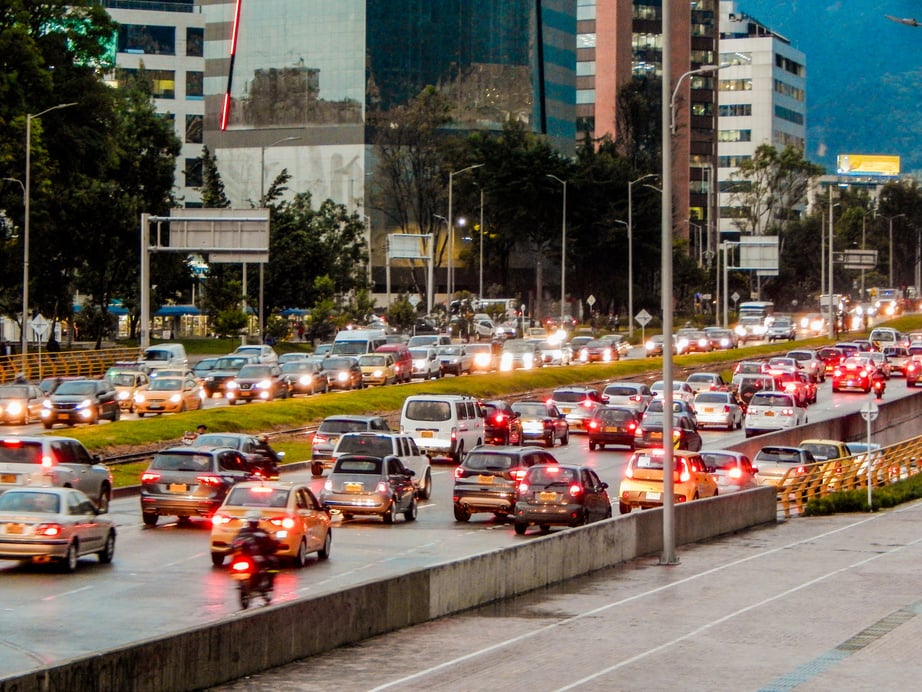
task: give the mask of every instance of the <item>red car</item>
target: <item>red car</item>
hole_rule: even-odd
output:
[[[871,392],[872,382],[872,375],[875,369],[874,365],[863,358],[854,357],[845,359],[833,369],[832,391],[837,392],[844,389],[857,389],[867,393]]]

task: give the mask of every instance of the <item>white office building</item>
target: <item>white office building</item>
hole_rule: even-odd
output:
[[[719,231],[739,230],[732,220],[741,213],[728,190],[741,162],[751,158],[759,145],[770,144],[780,151],[789,145],[805,151],[806,123],[806,68],[805,55],[790,44],[789,40],[738,10],[735,0],[720,0],[720,64],[726,65],[719,73],[718,116],[718,133]]]

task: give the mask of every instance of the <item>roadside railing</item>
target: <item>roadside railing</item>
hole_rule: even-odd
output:
[[[919,463],[922,456],[922,435],[890,445],[851,456],[790,468],[778,485],[778,500],[785,517],[790,517],[792,512],[802,513],[808,501],[840,491],[867,488],[869,479],[873,487],[882,487],[918,474],[922,468]]]
[[[0,356],[0,382],[12,382],[22,372],[29,381],[37,381],[46,377],[68,376],[95,377],[102,376],[109,367],[120,361],[136,361],[140,352],[135,346],[126,348],[88,349],[81,349],[53,352],[48,351],[29,353],[25,356],[19,355]]]

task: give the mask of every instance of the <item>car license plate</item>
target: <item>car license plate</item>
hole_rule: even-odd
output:
[[[189,486],[186,484],[174,483],[170,483],[168,487],[169,492],[178,493],[183,493],[188,492]]]
[[[150,410],[162,410],[164,406],[160,405],[149,405],[148,408]]]
[[[544,502],[556,502],[558,497],[557,492],[552,492],[542,491],[538,493],[538,497],[539,501]]]
[[[58,414],[57,417],[58,420],[67,420],[69,419],[69,415],[67,414]]]
[[[485,485],[493,484],[494,480],[494,475],[478,475],[478,482],[482,484],[487,484]]]
[[[0,483],[9,484],[15,484],[17,481],[17,476],[14,474],[2,474],[0,477]]]
[[[434,437],[434,435],[433,431],[431,431],[425,430],[421,432],[421,437],[424,438],[430,438]]]
[[[562,407],[561,409],[560,407],[560,411],[565,414],[569,414],[570,413],[572,409],[568,407]]]
[[[8,535],[20,535],[24,533],[24,524],[17,524],[11,523],[5,525],[5,533]]]
[[[703,410],[703,412],[708,413],[712,413],[714,412],[714,408],[712,407],[704,407]]]
[[[662,494],[659,492],[646,492],[646,500],[659,501],[662,499]]]
[[[345,492],[350,493],[359,493],[363,491],[364,487],[363,483],[357,482],[346,482],[344,485]]]
[[[654,431],[653,430],[650,434],[650,439],[653,440],[661,440],[663,436],[662,432]]]
[[[768,411],[764,413],[766,417],[774,417],[775,413],[772,411]]]
[[[616,426],[607,426],[603,428],[603,432],[610,433],[615,433],[620,432],[620,428]]]

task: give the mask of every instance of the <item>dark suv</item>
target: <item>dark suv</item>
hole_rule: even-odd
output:
[[[457,521],[467,522],[474,513],[493,513],[499,520],[504,520],[514,512],[517,493],[516,487],[527,469],[537,464],[556,464],[557,460],[548,452],[537,447],[489,446],[480,445],[470,450],[460,466],[456,468],[453,495],[454,516]]]
[[[313,435],[312,442],[311,471],[313,476],[318,477],[322,475],[325,468],[330,470],[334,464],[333,452],[342,434],[349,432],[392,432],[386,420],[382,416],[350,415],[334,415],[324,419]]]
[[[272,364],[260,364],[245,364],[234,377],[226,383],[225,395],[230,404],[235,404],[241,401],[270,401],[279,398],[288,398],[290,392],[287,380],[283,378],[279,366]]]
[[[227,448],[201,448],[186,446],[159,451],[141,477],[140,501],[143,521],[148,526],[155,526],[160,515],[177,516],[183,521],[193,516],[211,517],[222,503],[231,487],[239,482],[247,480],[258,480],[252,463],[239,451]]]
[[[484,412],[484,440],[486,444],[509,445],[520,445],[522,441],[522,425],[518,413],[514,411],[509,403],[501,400],[485,401],[482,405]]]
[[[108,419],[114,422],[119,420],[121,411],[117,398],[117,392],[107,379],[98,380],[84,379],[63,381],[43,404],[41,416],[44,429],[51,429],[56,422],[71,425],[78,423],[96,424],[100,419]]]

